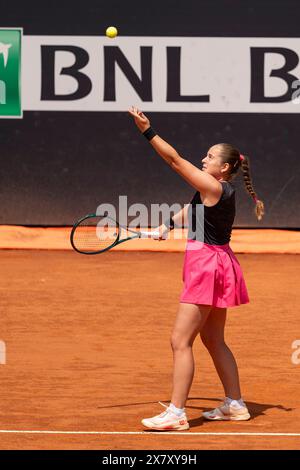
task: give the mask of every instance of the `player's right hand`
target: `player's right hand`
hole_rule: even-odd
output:
[[[147,130],[150,126],[150,122],[148,118],[144,115],[142,111],[138,110],[136,107],[132,106],[128,111],[130,115],[132,115],[134,119],[135,123],[141,132],[143,132]]]

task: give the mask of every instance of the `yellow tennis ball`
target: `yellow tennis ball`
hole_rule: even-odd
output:
[[[106,36],[110,38],[113,38],[117,36],[118,32],[117,28],[113,26],[111,26],[106,29]]]

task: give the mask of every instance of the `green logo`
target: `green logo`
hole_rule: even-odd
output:
[[[22,29],[14,28],[0,28],[0,117],[22,117],[21,96],[21,51]]]

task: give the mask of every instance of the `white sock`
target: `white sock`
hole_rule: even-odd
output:
[[[176,407],[171,403],[168,408],[175,414],[179,417],[180,416],[185,412],[185,408],[183,408],[181,409]]]
[[[239,409],[246,406],[242,398],[238,400],[231,399],[230,397],[226,397],[225,401],[226,401],[227,404],[232,406],[237,409]]]

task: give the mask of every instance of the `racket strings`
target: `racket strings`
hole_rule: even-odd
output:
[[[119,228],[114,226],[100,225],[98,218],[90,218],[82,221],[76,228],[73,234],[73,242],[75,246],[79,251],[87,253],[92,253],[101,251],[107,249],[114,244],[118,237],[119,233]]]

